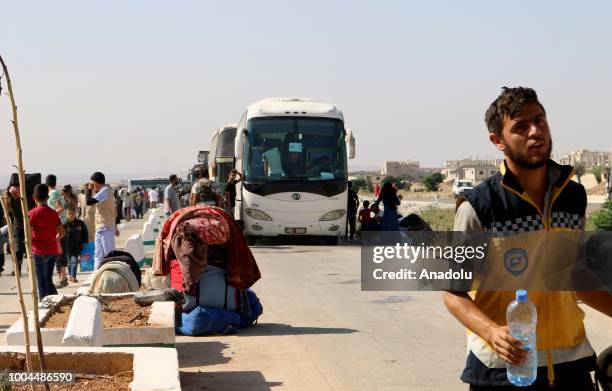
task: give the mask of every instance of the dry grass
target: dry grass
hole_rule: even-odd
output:
[[[452,231],[454,223],[454,216],[455,212],[454,208],[432,208],[434,207],[423,210],[419,215],[431,226],[434,231]]]

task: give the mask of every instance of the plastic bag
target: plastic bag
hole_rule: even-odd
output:
[[[93,242],[89,242],[84,246],[82,251],[80,255],[80,268],[81,272],[88,272],[94,270],[94,251],[95,247]]]

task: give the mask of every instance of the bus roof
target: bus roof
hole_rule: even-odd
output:
[[[236,123],[230,123],[232,124],[227,124],[218,129],[218,132],[223,132],[229,130],[238,128]]]
[[[305,117],[314,117],[333,118],[343,120],[343,113],[337,105],[332,103],[321,102],[308,98],[275,97],[277,98],[267,98],[251,104],[247,110],[247,119],[258,117],[266,117],[277,116],[290,117],[294,116]]]

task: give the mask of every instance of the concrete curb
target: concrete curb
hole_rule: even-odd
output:
[[[67,346],[102,346],[102,316],[101,311],[102,307],[100,302],[95,297],[79,296],[73,304],[67,326],[62,341],[62,345]]]
[[[65,371],[75,373],[90,372],[92,367],[99,370],[94,373],[102,373],[103,368],[115,368],[109,374],[122,372],[129,363],[125,358],[130,358],[134,376],[129,388],[133,391],[181,391],[179,375],[178,356],[176,349],[144,347],[117,347],[113,348],[99,347],[45,347],[45,358],[48,371]],[[16,366],[16,361],[2,353],[25,353],[25,346],[0,346],[0,364],[6,362]],[[24,370],[23,366],[10,369]]]
[[[174,302],[155,302],[152,306],[148,324],[144,327],[129,327],[103,328],[101,314],[97,324],[101,330],[94,335],[100,335],[100,341],[96,340],[94,346],[156,346],[173,347],[175,343],[175,317]],[[70,328],[74,313],[73,309],[66,329],[54,328],[40,328],[44,346],[62,346],[64,337]],[[19,318],[5,333],[5,345],[24,345],[23,319]],[[98,295],[104,300],[114,300],[126,297],[132,297],[135,293],[131,293]],[[89,328],[94,327],[89,316],[90,321],[75,320],[80,327]],[[52,309],[40,309],[40,320],[45,321]],[[33,325],[30,321],[30,336],[32,343],[36,345],[36,337]],[[74,300],[92,300],[100,304],[95,296],[80,296]],[[65,342],[72,344],[69,346],[85,346],[79,342]]]
[[[141,268],[145,265],[145,252],[144,245],[141,234],[134,234],[128,238],[124,246],[124,251],[130,254]]]

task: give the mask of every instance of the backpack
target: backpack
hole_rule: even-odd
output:
[[[215,193],[212,188],[212,184],[210,182],[204,183],[201,182],[199,188],[199,202],[209,202],[211,201],[216,203],[217,198]]]

